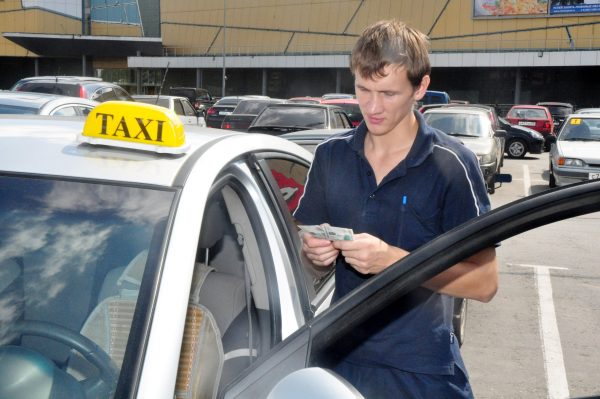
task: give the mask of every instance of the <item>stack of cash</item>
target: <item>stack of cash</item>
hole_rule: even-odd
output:
[[[318,238],[327,239],[332,241],[345,240],[353,240],[353,230],[348,228],[344,228],[331,226],[326,224],[322,225],[302,225],[298,226],[301,231],[308,233]]]

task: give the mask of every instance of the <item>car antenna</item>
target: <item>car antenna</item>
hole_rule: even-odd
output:
[[[170,61],[167,63],[166,69],[164,74],[163,79],[159,88],[158,95],[157,95],[155,104],[158,104],[158,101],[162,91],[162,89],[166,80],[166,77],[169,69]]]

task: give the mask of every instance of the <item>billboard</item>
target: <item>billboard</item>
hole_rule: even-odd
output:
[[[567,14],[590,13],[600,13],[600,0],[551,0],[550,9],[550,14]]]
[[[523,16],[541,16],[571,14],[594,13],[600,13],[600,0],[473,0],[473,17],[500,17]]]
[[[507,16],[532,15],[547,15],[549,11],[548,8],[548,0],[474,0],[473,13],[474,17]]]

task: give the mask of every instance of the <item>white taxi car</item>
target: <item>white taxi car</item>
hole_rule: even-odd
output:
[[[4,118],[0,122],[0,398],[273,398],[361,398],[360,394],[334,373],[328,371],[339,354],[357,343],[356,328],[434,275],[483,248],[542,224],[600,210],[600,182],[589,182],[560,189],[492,211],[421,247],[329,307],[333,284],[332,270],[312,267],[300,256],[300,239],[291,214],[302,194],[311,154],[290,141],[276,137],[242,133],[233,134],[214,129],[185,129],[175,114],[158,106],[124,102],[107,102],[95,107],[85,121]]]

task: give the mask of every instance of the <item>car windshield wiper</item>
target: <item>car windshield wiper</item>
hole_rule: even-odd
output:
[[[455,132],[451,132],[446,134],[459,137],[479,137],[481,136],[468,134]]]
[[[563,141],[586,141],[584,142],[591,141],[600,141],[600,139],[594,138],[587,138],[574,137],[570,138],[560,139]]]
[[[255,126],[250,129],[251,131],[258,130],[279,131],[292,132],[294,131],[307,130],[307,127],[301,126],[262,126],[259,125]]]

